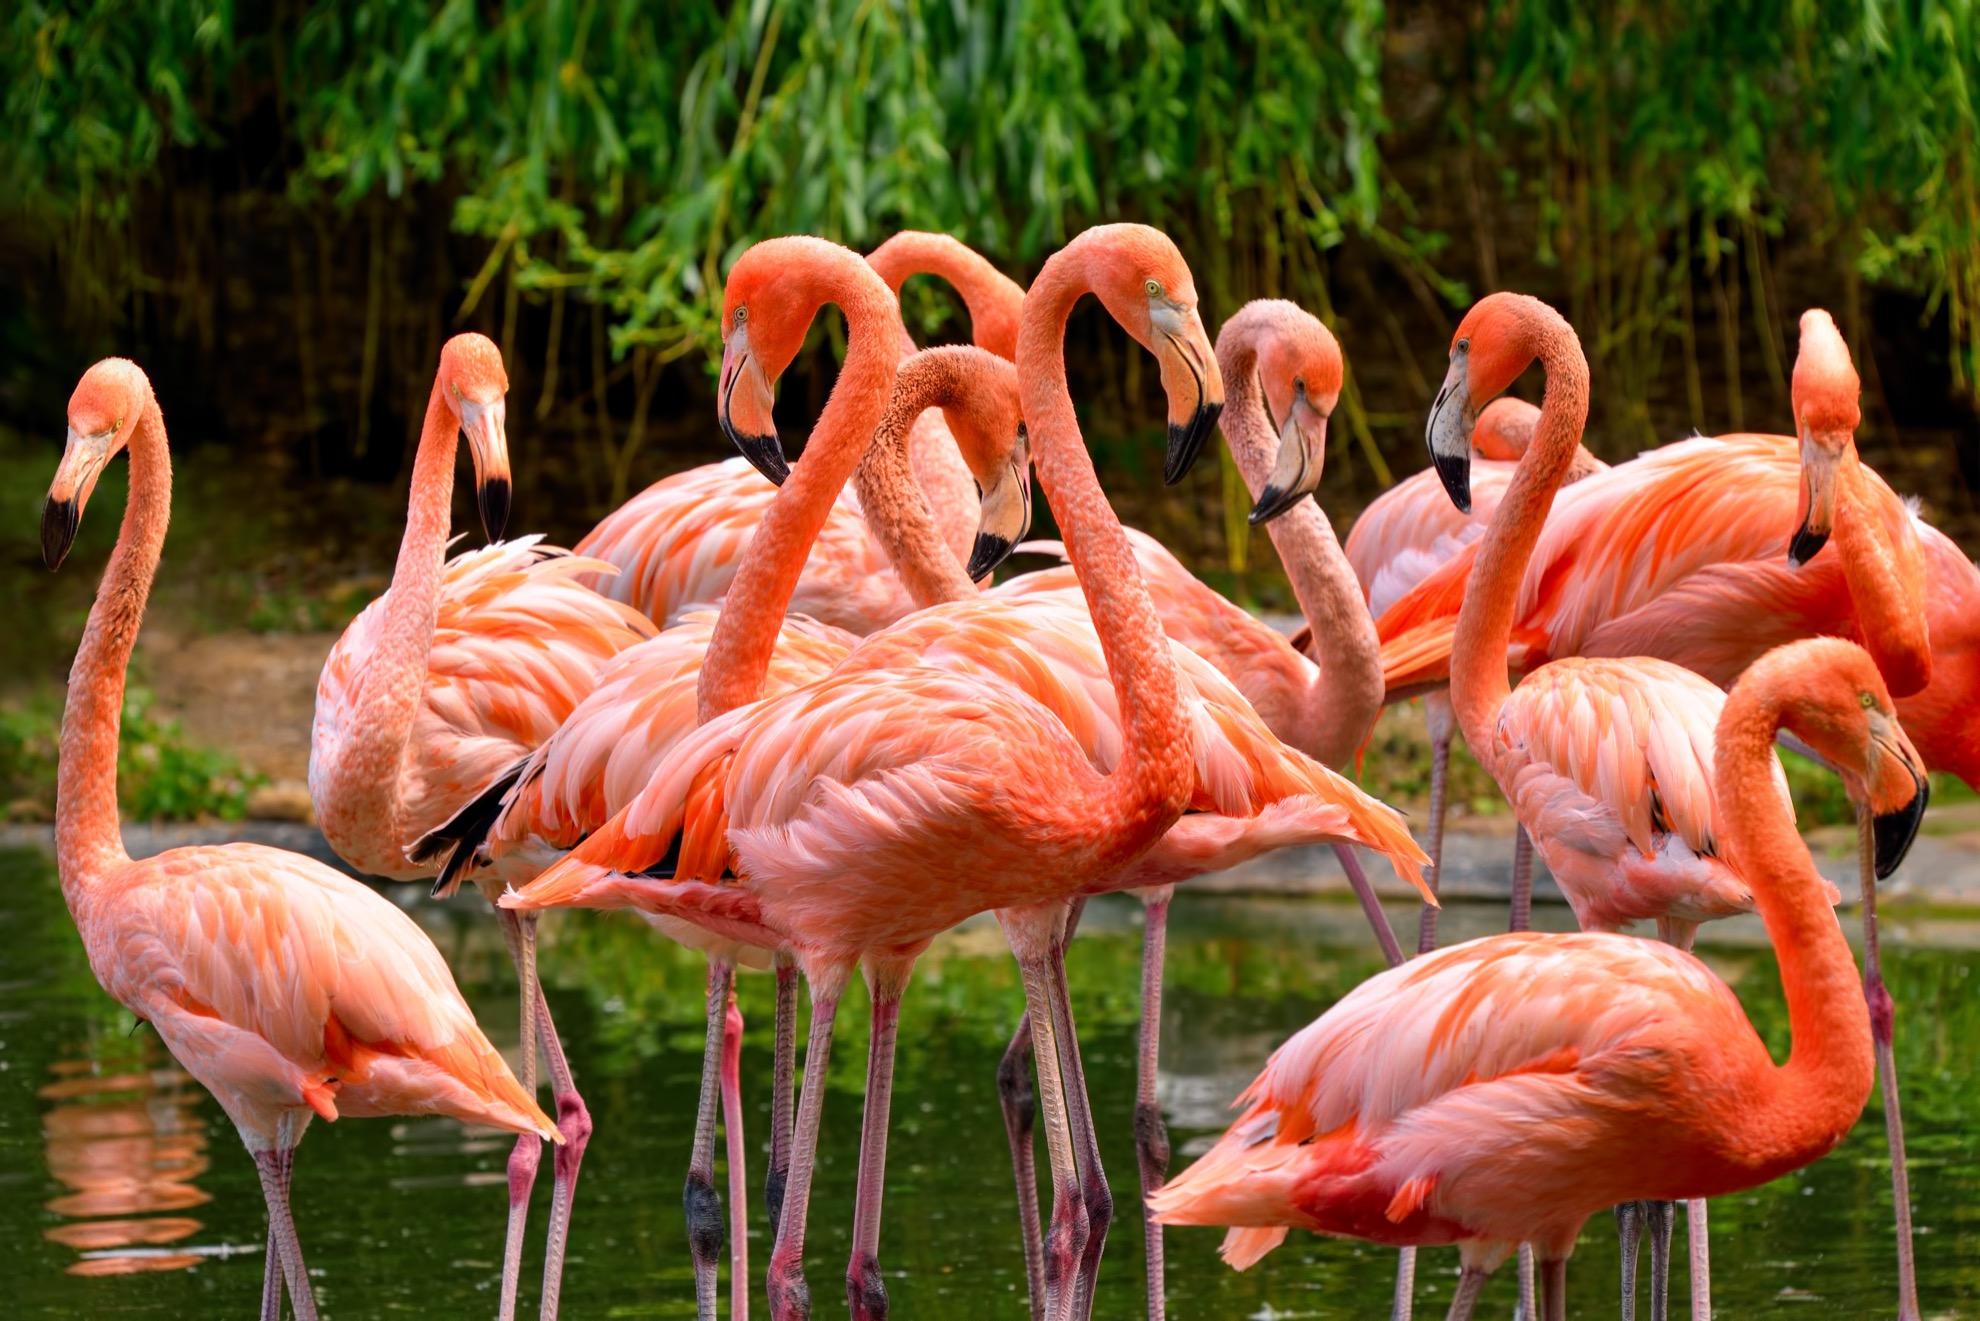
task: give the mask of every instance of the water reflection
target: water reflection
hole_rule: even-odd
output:
[[[72,1275],[103,1276],[185,1269],[206,1255],[183,1245],[203,1228],[200,1219],[182,1213],[211,1200],[195,1181],[208,1170],[207,1133],[196,1109],[203,1094],[191,1078],[173,1065],[154,1037],[145,1035],[130,1067],[106,1070],[98,1060],[65,1058],[50,1065],[53,1079],[37,1092],[48,1105],[41,1120],[48,1173],[66,1190],[45,1204],[62,1222],[45,1231],[45,1237],[80,1254],[66,1269]]]

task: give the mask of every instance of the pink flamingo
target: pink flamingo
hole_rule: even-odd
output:
[[[497,347],[483,335],[455,336],[443,346],[414,464],[407,520],[390,589],[355,618],[332,649],[319,679],[309,775],[312,800],[323,835],[342,858],[365,873],[405,881],[433,875],[430,856],[408,856],[422,838],[465,814],[486,813],[507,787],[513,767],[563,722],[612,656],[653,633],[646,620],[576,582],[577,575],[604,567],[525,537],[445,560],[458,433],[466,433],[476,467],[481,509],[490,536],[500,536],[510,506],[504,399],[507,382]],[[553,1202],[543,1288],[543,1313],[556,1315],[575,1182],[592,1125],[533,974],[535,923],[498,911],[521,985],[523,1084],[533,1090],[539,1030],[563,1137],[553,1159]],[[519,1137],[509,1166],[511,1199],[499,1315],[513,1315],[527,1208],[541,1149],[533,1132]],[[485,873],[478,881],[492,903],[502,880]]]
[[[261,1314],[265,1321],[279,1318],[284,1282],[298,1319],[314,1321],[317,1309],[288,1202],[294,1151],[311,1118],[438,1113],[560,1143],[563,1138],[479,1029],[434,946],[406,915],[375,892],[304,856],[250,844],[186,847],[134,862],[125,852],[118,818],[116,768],[125,674],[168,527],[171,479],[164,420],[146,376],[133,362],[109,358],[87,371],[69,402],[67,447],[44,504],[41,543],[51,569],[64,559],[104,466],[128,446],[131,460],[130,496],[118,541],[75,658],[63,724],[58,785],[57,848],[61,888],[105,992],[153,1027],[177,1061],[218,1099],[256,1161],[271,1224]]]
[[[1391,1244],[1459,1244],[1464,1267],[1450,1317],[1468,1318],[1489,1272],[1519,1243],[1534,1242],[1543,1264],[1545,1317],[1565,1318],[1565,1264],[1586,1218],[1620,1202],[1712,1197],[1757,1186],[1821,1157],[1851,1129],[1869,1094],[1872,1062],[1869,1017],[1851,986],[1856,968],[1784,794],[1752,791],[1779,778],[1772,740],[1784,728],[1821,751],[1874,822],[1879,869],[1900,859],[1922,818],[1924,774],[1871,659],[1851,643],[1824,640],[1796,643],[1763,657],[1741,680],[1718,719],[1715,774],[1726,847],[1746,861],[1787,997],[1793,1044],[1786,1065],[1776,1066],[1730,989],[1692,956],[1667,945],[1608,933],[1498,935],[1461,944],[1373,977],[1280,1048],[1239,1102],[1247,1109],[1215,1147],[1156,1196],[1165,1223],[1229,1225],[1223,1255],[1241,1270],[1281,1243],[1289,1226]],[[1472,372],[1489,369],[1474,335]]]
[[[959,664],[931,669],[900,633],[920,629],[932,640],[976,621],[968,602],[927,611],[863,644],[827,681],[739,711],[732,704],[753,695],[748,673],[714,663],[729,636],[746,656],[766,655],[769,639],[756,612],[724,614],[703,679],[704,707],[731,708],[681,745],[653,786],[511,904],[636,907],[669,912],[799,952],[814,992],[814,1015],[807,1073],[823,1067],[837,995],[857,958],[866,957],[878,1015],[851,1291],[858,1315],[884,1308],[875,1262],[892,1025],[903,980],[925,941],[972,910],[1024,907],[1004,915],[1036,1010],[1051,990],[1064,899],[1088,887],[1119,888],[1127,859],[1091,821],[1102,803],[1144,794],[1165,760],[1200,740],[1149,743],[1136,720],[1164,714],[1146,684],[1172,678],[1166,666],[1124,663],[1124,653],[1160,638],[1134,581],[1120,533],[1093,481],[1066,404],[1052,418],[1073,457],[1040,458],[1041,480],[1065,492],[1058,501],[1076,557],[1084,539],[1120,546],[1111,576],[1094,571],[1094,614],[1124,719],[1113,778],[1103,778],[1052,706],[1087,707],[1039,661],[1002,660],[1030,683],[1015,686]],[[1088,281],[1139,340],[1159,339],[1172,400],[1173,453],[1189,454],[1209,417],[1217,384],[1181,262],[1165,239],[1137,226],[1095,230],[1054,259],[1037,289],[1051,289],[1043,323],[1056,330]],[[1038,1059],[1058,1194],[1049,1275],[1056,1316],[1087,1300],[1099,1250],[1087,1246],[1090,1206],[1106,1209],[1097,1163],[1074,1155],[1092,1131],[1076,1072],[1048,1045]],[[797,1283],[818,1090],[805,1088],[796,1152],[772,1266],[772,1295],[787,1312]],[[756,342],[767,313],[748,299],[741,264],[730,279],[730,307],[758,308],[730,342],[730,371],[743,377],[734,405],[768,429],[770,375],[758,377]],[[776,786],[813,782],[821,775],[854,793],[913,793],[889,810],[907,814],[854,866],[845,854],[882,823],[850,802],[806,803]],[[828,854],[892,898],[879,906],[842,876],[829,907],[810,876]],[[1010,783],[1003,740],[1022,724],[1030,777],[1045,777],[1055,787]],[[633,876],[659,859],[682,827],[678,864],[667,882]],[[722,870],[734,846],[738,884],[709,893],[689,878]],[[1133,826],[1157,839],[1174,816],[1139,802]],[[789,579],[795,571],[789,556],[752,558],[744,568]],[[860,731],[854,738],[810,741],[816,720]],[[748,895],[736,913],[702,910],[699,899]],[[1040,609],[982,602],[1015,625]],[[1059,1004],[1047,1042],[1070,1036],[1070,1010]],[[998,826],[980,845],[961,828],[971,819]],[[831,841],[808,834],[821,810],[835,823]],[[1182,765],[1178,801],[1188,801],[1199,774]],[[1002,627],[983,628],[1010,655],[1021,651]],[[764,527],[770,545],[793,545],[793,529]],[[1052,836],[1073,815],[1086,822],[1079,838]],[[834,476],[817,457],[798,468],[824,482]],[[876,719],[895,694],[905,694],[899,718]],[[1218,720],[1250,715],[1233,693]],[[772,838],[754,834],[758,818],[782,822]],[[781,770],[753,759],[783,746]],[[1042,336],[1038,313],[1027,304],[1027,335]],[[1043,388],[1064,395],[1062,364]],[[983,722],[954,723],[961,710],[980,711]],[[1048,846],[1063,865],[1027,853]],[[1206,666],[1196,683],[1222,685]]]
[[[747,478],[744,459],[732,459],[664,477],[601,521],[577,546],[577,553],[605,561],[620,570],[586,580],[600,591],[638,607],[657,623],[674,624],[687,609],[718,603],[729,590],[751,537],[774,497],[774,490]],[[892,571],[856,501],[846,494],[834,505],[814,544],[790,609],[862,636],[911,612],[914,602]],[[895,293],[912,275],[933,274],[949,280],[964,297],[976,341],[1009,357],[1021,290],[965,245],[945,235],[906,231],[885,242],[867,259]],[[914,471],[956,558],[967,558],[976,497],[970,477],[940,419],[932,414],[915,427],[912,440]],[[732,437],[751,463],[777,482],[788,469],[780,451],[750,451],[748,437]],[[903,325],[897,335],[903,355],[915,349]]]

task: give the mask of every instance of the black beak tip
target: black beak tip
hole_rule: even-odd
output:
[[[504,536],[512,505],[512,482],[506,475],[482,481],[477,488],[477,503],[486,538],[490,543],[500,541]]]
[[[976,536],[969,561],[966,567],[966,575],[973,581],[979,581],[988,575],[1007,560],[1013,551],[1015,543],[1000,535],[979,531]]]
[[[733,426],[725,411],[721,419],[722,430],[742,456],[766,479],[779,486],[789,477],[790,469],[779,436],[773,432],[767,435],[744,435]]]
[[[1790,565],[1797,568],[1807,564],[1826,544],[1830,533],[1813,531],[1804,523],[1795,533],[1790,544],[1788,554]]]
[[[1459,513],[1470,514],[1472,507],[1469,481],[1470,467],[1468,455],[1448,456],[1432,451],[1433,463],[1442,484],[1453,505]]]
[[[1916,796],[1904,807],[1893,812],[1878,815],[1873,818],[1874,869],[1877,880],[1885,880],[1895,873],[1914,843],[1924,817],[1929,797],[1928,782],[1918,779]]]
[[[1250,526],[1261,526],[1285,514],[1298,502],[1299,495],[1268,484],[1247,516]]]
[[[1185,425],[1170,424],[1168,431],[1168,444],[1164,470],[1164,482],[1168,485],[1176,485],[1188,474],[1200,456],[1206,442],[1222,411],[1222,403],[1205,403],[1199,405]]]
[[[79,510],[75,500],[49,500],[45,501],[41,524],[41,542],[44,564],[51,571],[59,568],[72,547],[79,525]]]

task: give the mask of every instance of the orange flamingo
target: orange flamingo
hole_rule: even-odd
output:
[[[605,561],[620,570],[585,580],[601,592],[637,606],[658,623],[673,624],[690,608],[717,604],[729,590],[751,538],[775,493],[747,476],[744,459],[731,459],[662,478],[601,521],[577,546],[577,553]],[[909,613],[914,603],[895,575],[849,492],[835,504],[814,542],[791,609],[862,636]],[[950,281],[965,298],[976,342],[1010,356],[1021,290],[980,256],[950,236],[910,231],[893,236],[867,259],[896,294],[906,279],[918,274],[935,274]],[[940,419],[931,414],[916,426],[912,439],[914,471],[956,558],[967,558],[976,499],[970,477]],[[749,451],[747,438],[732,438],[758,468],[778,481],[786,470],[781,452]],[[903,355],[915,348],[903,325],[897,335]]]
[[[508,771],[562,723],[611,657],[654,631],[636,612],[577,583],[577,575],[604,567],[526,537],[445,560],[458,434],[465,433],[476,467],[481,510],[488,535],[499,538],[510,507],[504,400],[507,386],[499,351],[488,338],[469,332],[443,345],[414,464],[406,523],[391,586],[350,624],[328,655],[318,685],[309,778],[318,824],[336,852],[360,871],[402,881],[432,876],[431,858],[408,856],[420,839],[465,812],[471,815],[506,788]],[[533,974],[535,924],[498,911],[522,989],[523,1082],[534,1089],[536,1042],[540,1034],[564,1141],[553,1158],[553,1201],[543,1288],[543,1314],[556,1315],[575,1182],[592,1125]],[[526,1214],[542,1146],[532,1134],[519,1138],[510,1161],[511,1208],[499,1315],[513,1315]],[[478,881],[492,902],[502,881],[485,874]],[[437,892],[452,893],[457,876]]]
[[[1726,847],[1744,860],[1779,964],[1793,1041],[1787,1062],[1777,1067],[1730,989],[1692,956],[1665,944],[1605,933],[1500,935],[1467,942],[1373,977],[1280,1048],[1238,1103],[1247,1109],[1215,1147],[1156,1197],[1164,1222],[1231,1226],[1223,1255],[1242,1270],[1279,1244],[1290,1226],[1390,1244],[1459,1244],[1464,1268],[1450,1316],[1468,1317],[1489,1273],[1520,1242],[1534,1242],[1543,1263],[1545,1317],[1565,1318],[1565,1264],[1584,1221],[1606,1207],[1633,1200],[1699,1198],[1753,1188],[1828,1153],[1852,1127],[1870,1091],[1872,1061],[1869,1017],[1853,985],[1856,967],[1784,794],[1752,791],[1779,778],[1772,739],[1783,728],[1820,750],[1873,821],[1879,871],[1897,864],[1924,812],[1924,773],[1871,658],[1847,641],[1793,643],[1755,662],[1725,705],[1717,726],[1715,775]],[[1489,365],[1473,335],[1472,372]]]
[[[317,1310],[288,1203],[294,1150],[312,1117],[439,1113],[557,1143],[563,1138],[479,1029],[437,950],[406,914],[370,889],[304,856],[250,844],[185,847],[133,862],[123,846],[117,808],[116,763],[125,676],[169,521],[171,476],[164,422],[149,381],[135,363],[109,358],[87,371],[69,402],[67,446],[44,505],[41,542],[50,568],[64,559],[100,473],[120,450],[131,453],[130,496],[116,549],[98,592],[72,669],[58,771],[57,856],[63,893],[99,983],[116,1000],[153,1027],[176,1060],[218,1099],[255,1159],[269,1210],[270,1237],[261,1315],[279,1317],[284,1279],[297,1318],[313,1321]]]
[[[1075,1154],[1091,1142],[1060,966],[1064,900],[1089,888],[1119,888],[1129,863],[1157,841],[1194,793],[1191,748],[1172,668],[1125,542],[1078,443],[1055,341],[1073,302],[1089,288],[1160,358],[1171,396],[1172,459],[1187,460],[1213,416],[1218,386],[1183,265],[1166,238],[1138,226],[1094,230],[1054,258],[1028,298],[1023,344],[1050,363],[1025,401],[1046,489],[1054,491],[1076,562],[1092,546],[1106,567],[1087,566],[1089,603],[1123,717],[1115,769],[1105,777],[1059,717],[1026,688],[956,664],[931,668],[895,635],[947,609],[962,624],[972,602],[925,612],[866,643],[826,681],[744,709],[776,622],[731,611],[719,622],[703,684],[703,707],[724,711],[687,741],[633,804],[509,904],[633,906],[675,914],[752,941],[795,948],[814,991],[814,1017],[806,1073],[823,1068],[838,991],[861,958],[875,990],[876,1024],[850,1293],[858,1316],[885,1308],[875,1258],[893,1025],[906,975],[929,938],[974,911],[998,907],[1026,973],[1027,997],[1045,1043],[1038,1060],[1057,1195],[1046,1271],[1052,1316],[1073,1314],[1089,1302],[1099,1243],[1088,1244],[1091,1208],[1107,1214],[1098,1162]],[[797,1150],[770,1273],[780,1316],[794,1310],[819,1089],[807,1086],[798,1116]],[[768,380],[756,363],[760,315],[732,332],[728,357],[740,408],[768,430]],[[678,863],[667,881],[641,878],[681,833]],[[737,884],[709,889],[694,878],[720,874],[732,851]],[[765,572],[794,577],[790,555],[750,559]],[[1015,661],[1034,685],[1052,686],[1048,667]],[[728,646],[753,660],[751,668],[714,664]],[[786,786],[842,784],[822,801]],[[732,274],[729,312],[750,306]],[[832,476],[813,459],[791,479]],[[790,534],[766,525],[764,539],[776,546]],[[998,605],[1013,622],[1038,611]]]

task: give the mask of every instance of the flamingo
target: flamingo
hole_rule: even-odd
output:
[[[684,742],[632,804],[508,904],[516,906],[629,906],[670,913],[798,952],[814,994],[807,1076],[822,1072],[838,995],[855,962],[865,959],[877,1013],[854,1258],[847,1280],[856,1316],[884,1310],[876,1253],[892,1032],[904,979],[927,939],[971,912],[998,907],[1026,975],[1028,1001],[1047,1043],[1038,1060],[1057,1195],[1047,1268],[1053,1316],[1073,1314],[1090,1300],[1092,1271],[1108,1203],[1091,1142],[1059,967],[1064,901],[1089,889],[1122,888],[1129,862],[1159,840],[1196,789],[1204,736],[1150,739],[1145,726],[1186,718],[1163,694],[1174,672],[1149,650],[1162,642],[1122,537],[1084,459],[1053,341],[1074,301],[1090,287],[1141,342],[1157,341],[1171,400],[1172,456],[1187,459],[1213,416],[1218,386],[1182,260],[1163,236],[1136,225],[1093,230],[1053,258],[1028,300],[1023,342],[1048,359],[1041,398],[1025,398],[1042,480],[1056,498],[1075,557],[1097,542],[1108,568],[1091,569],[1092,618],[1072,616],[1098,643],[1122,713],[1109,778],[1057,712],[1083,712],[1092,700],[1028,653],[1023,625],[1041,606],[962,601],[928,610],[864,642],[826,681],[750,706],[751,675],[714,661],[727,651],[761,664],[775,619],[760,612],[724,612],[702,681],[703,708],[722,713]],[[821,1097],[806,1087],[770,1278],[779,1315],[791,1311],[801,1277],[805,1196]],[[750,297],[741,262],[731,277],[725,324],[738,306],[755,311],[729,338],[729,374],[740,377],[729,425],[769,427],[768,375],[755,348],[770,314]],[[922,664],[926,645],[974,629],[983,641],[954,644],[975,663]],[[1199,661],[1194,685],[1224,690],[1219,722],[1257,718]],[[1171,855],[1212,840],[1229,818],[1210,813],[1207,830],[1170,837]],[[666,881],[638,876],[665,855],[681,829],[679,861]],[[743,571],[792,581],[796,566],[753,556]],[[1234,787],[1273,770],[1212,766],[1212,779]],[[1314,765],[1308,779],[1350,803],[1368,802]],[[718,874],[734,849],[735,883],[709,890],[693,878]],[[770,545],[793,546],[792,528],[765,525]],[[1263,729],[1233,748],[1276,746]],[[832,475],[814,458],[792,477]],[[1037,416],[1049,416],[1052,440],[1040,441]],[[800,785],[837,785],[821,800]],[[823,891],[821,863],[837,878]],[[1372,820],[1394,819],[1369,803]]]
[[[589,586],[637,607],[662,625],[676,623],[688,609],[718,603],[729,589],[751,537],[775,492],[748,477],[751,463],[779,481],[785,468],[781,452],[761,452],[663,477],[605,518],[577,544],[577,553],[604,561],[620,570],[587,578]],[[791,609],[862,636],[913,610],[913,601],[895,576],[853,498],[839,501],[818,533]],[[891,237],[867,259],[896,295],[907,278],[919,274],[939,274],[964,294],[976,340],[1009,353],[1021,290],[979,255],[947,235],[908,231]],[[967,558],[976,500],[969,473],[937,416],[918,424],[913,437],[914,470],[957,559]],[[903,325],[896,335],[904,355],[915,348]]]
[[[1783,727],[1821,751],[1874,824],[1876,870],[1888,875],[1912,840],[1925,807],[1924,772],[1872,659],[1852,643],[1830,639],[1799,642],[1767,654],[1743,676],[1717,720],[1715,774],[1726,849],[1743,859],[1780,966],[1793,1043],[1786,1064],[1776,1066],[1731,989],[1691,955],[1667,944],[1608,933],[1508,933],[1463,943],[1376,975],[1279,1048],[1238,1103],[1246,1109],[1215,1147],[1156,1196],[1157,1216],[1168,1224],[1230,1225],[1222,1255],[1243,1270],[1279,1244],[1291,1226],[1387,1244],[1459,1244],[1464,1269],[1449,1316],[1468,1318],[1489,1272],[1520,1242],[1536,1243],[1543,1266],[1545,1317],[1565,1318],[1565,1264],[1584,1221],[1606,1207],[1633,1200],[1699,1198],[1753,1188],[1830,1152],[1856,1121],[1871,1089],[1870,1018],[1852,987],[1856,966],[1780,785],[1772,739]],[[1483,373],[1490,357],[1473,335],[1472,372]]]
[[[525,537],[446,560],[457,436],[465,432],[478,475],[477,494],[487,533],[500,538],[510,505],[504,399],[507,383],[498,348],[484,336],[467,332],[443,345],[414,463],[406,524],[390,588],[349,624],[328,655],[318,684],[309,773],[312,802],[324,837],[341,857],[364,873],[402,881],[432,876],[431,858],[408,856],[421,838],[464,813],[480,811],[506,787],[509,769],[560,726],[612,656],[651,635],[653,627],[636,612],[579,584],[577,576],[604,566]],[[553,1158],[553,1200],[543,1288],[543,1315],[556,1315],[575,1184],[592,1125],[534,975],[535,923],[497,911],[521,985],[523,1084],[535,1088],[536,1042],[540,1033],[563,1139]],[[511,1200],[499,1316],[513,1315],[520,1274],[523,1231],[541,1147],[533,1132],[518,1138],[509,1166]],[[476,880],[492,903],[502,881],[486,873]],[[451,894],[458,876],[436,891]]]
[[[410,918],[374,891],[302,855],[246,843],[179,848],[136,862],[126,854],[118,820],[116,766],[126,671],[168,527],[171,477],[165,423],[148,378],[133,362],[108,358],[85,372],[69,403],[67,445],[42,511],[43,556],[52,569],[65,559],[98,476],[120,451],[131,454],[130,496],[116,548],[97,595],[72,670],[61,738],[56,839],[60,884],[96,977],[107,993],[152,1027],[180,1065],[212,1093],[238,1130],[257,1166],[270,1220],[261,1314],[265,1321],[279,1319],[284,1282],[297,1318],[314,1321],[317,1308],[288,1202],[295,1148],[314,1117],[441,1114],[557,1143],[564,1138],[480,1030],[436,949]]]

